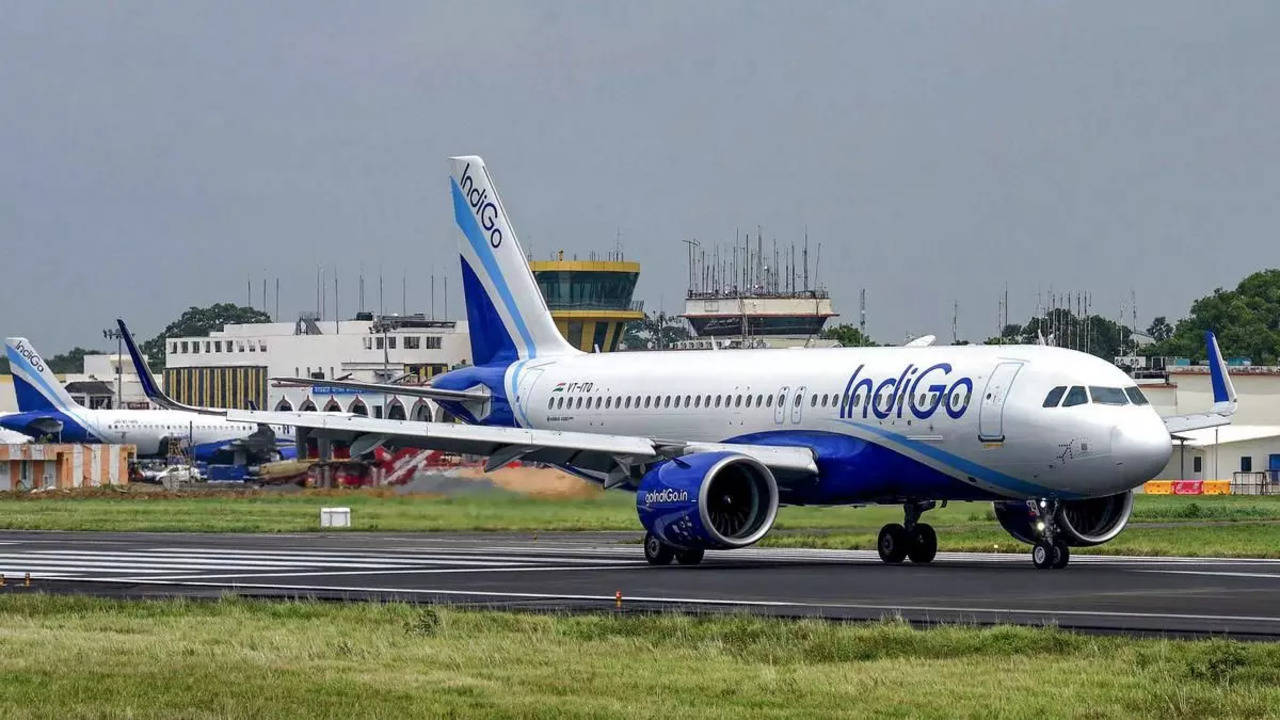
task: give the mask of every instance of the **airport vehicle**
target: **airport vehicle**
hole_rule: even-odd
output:
[[[6,352],[10,363],[19,412],[0,418],[0,427],[35,438],[53,438],[59,441],[90,443],[126,443],[136,445],[140,457],[166,456],[173,446],[187,447],[195,460],[232,459],[259,456],[277,457],[293,451],[293,443],[278,444],[275,430],[260,423],[229,420],[224,413],[213,414],[184,410],[91,409],[76,403],[49,369],[48,365],[25,338],[6,338]]]
[[[438,401],[467,425],[379,419],[343,414],[229,411],[231,419],[289,425],[351,443],[353,456],[387,444],[487,455],[490,468],[521,458],[553,464],[605,485],[635,491],[639,518],[647,532],[643,553],[652,564],[697,564],[707,549],[733,549],[753,544],[770,531],[781,504],[902,504],[905,522],[883,526],[877,546],[885,563],[932,561],[938,538],[921,514],[946,501],[992,501],[999,523],[1016,538],[1031,544],[1036,568],[1064,568],[1072,547],[1105,543],[1123,530],[1132,509],[1132,489],[1160,472],[1171,455],[1171,431],[1226,424],[1235,410],[1235,395],[1213,335],[1206,335],[1216,403],[1204,414],[1161,419],[1131,379],[1114,365],[1089,354],[1046,346],[930,346],[835,349],[581,353],[558,334],[489,173],[480,157],[453,157],[451,195],[460,234],[461,267],[475,365],[438,376],[429,387],[405,390]],[[378,384],[325,380],[325,384],[379,391]],[[280,378],[280,383],[311,384],[306,378]]]

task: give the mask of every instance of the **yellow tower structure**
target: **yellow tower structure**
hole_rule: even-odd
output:
[[[572,345],[586,352],[615,350],[620,342],[625,323],[644,318],[643,302],[631,300],[640,269],[640,263],[612,258],[605,260],[565,260],[561,251],[554,260],[531,261],[530,266],[560,332]]]

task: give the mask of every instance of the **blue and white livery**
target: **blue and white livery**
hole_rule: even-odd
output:
[[[1228,423],[1235,397],[1212,336],[1207,337],[1219,401],[1204,415],[1161,419],[1125,372],[1089,354],[1043,346],[988,346],[653,352],[583,354],[563,340],[552,321],[489,173],[478,156],[452,158],[451,199],[460,234],[461,264],[475,366],[448,372],[419,392],[435,399],[466,425],[306,413],[229,413],[234,418],[289,425],[366,447],[389,443],[488,455],[491,468],[519,458],[553,464],[611,487],[632,489],[646,534],[645,555],[654,564],[700,562],[705,550],[745,547],[768,533],[781,505],[894,503],[904,506],[904,522],[883,527],[878,548],[885,562],[931,562],[936,552],[936,534],[920,515],[941,501],[991,500],[1000,523],[1015,537],[1032,545],[1037,567],[1065,567],[1070,547],[1106,543],[1125,527],[1132,505],[1132,489],[1161,471],[1171,454],[1170,430]]]
[[[19,412],[0,417],[0,427],[34,438],[51,438],[65,442],[90,443],[120,443],[137,445],[139,456],[166,456],[173,441],[183,447],[189,447],[195,460],[207,461],[233,458],[238,452],[266,451],[276,455],[274,434],[268,429],[263,431],[257,423],[228,420],[225,416],[175,410],[89,409],[75,402],[51,371],[45,361],[25,338],[6,338],[6,352],[10,365]]]

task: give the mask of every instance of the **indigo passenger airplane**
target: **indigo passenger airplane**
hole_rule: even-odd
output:
[[[901,504],[905,522],[883,526],[877,548],[885,563],[932,561],[938,538],[921,514],[947,501],[993,501],[997,521],[1015,538],[1031,545],[1036,568],[1066,567],[1070,547],[1104,544],[1125,528],[1132,506],[1132,489],[1159,473],[1171,455],[1171,432],[1227,424],[1235,410],[1235,394],[1212,334],[1206,335],[1216,403],[1205,414],[1161,418],[1126,373],[1093,355],[1041,345],[581,353],[562,339],[545,305],[490,175],[480,157],[453,157],[451,195],[460,235],[461,266],[474,365],[438,376],[429,387],[393,389],[434,399],[466,424],[377,419],[354,415],[295,412],[228,412],[230,420],[298,427],[298,433],[346,440],[356,455],[386,443],[485,455],[490,469],[518,459],[552,464],[610,487],[634,491],[648,562],[697,564],[706,550],[748,547],[769,533],[781,505]],[[325,380],[325,384],[382,392],[379,384]],[[311,385],[306,378],[281,378],[285,385]]]
[[[6,350],[11,370],[19,413],[0,416],[0,427],[35,438],[55,436],[61,441],[85,443],[126,443],[135,445],[141,457],[164,457],[173,441],[190,448],[193,459],[205,461],[234,460],[239,454],[273,458],[293,455],[292,438],[281,444],[276,437],[277,429],[282,435],[285,428],[267,428],[252,422],[238,422],[227,419],[224,411],[173,405],[160,410],[112,409],[85,408],[72,398],[27,339],[14,337],[6,339]]]

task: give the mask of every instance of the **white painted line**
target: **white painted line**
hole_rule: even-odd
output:
[[[707,605],[758,607],[867,610],[982,614],[987,615],[1020,615],[1194,620],[1224,622],[1280,623],[1280,616],[1250,616],[1174,613],[1128,612],[1120,611],[952,606],[895,605],[846,603],[817,603],[794,601],[745,600],[687,597],[625,595],[624,601],[670,604]],[[523,599],[568,600],[615,602],[614,595],[600,595],[454,590],[442,589],[398,588],[377,589],[365,587],[322,585],[296,585],[269,583],[220,584],[158,579],[144,579],[137,582],[161,585],[226,587],[230,589],[267,589],[274,590],[367,593],[388,593],[469,597],[489,597]],[[136,582],[131,578],[105,578],[103,582]]]
[[[193,556],[189,559],[180,556],[172,555],[158,558],[148,553],[125,553],[60,551],[56,553],[0,554],[0,559],[11,557],[19,559],[38,558],[54,561],[61,559],[106,560],[117,560],[121,562],[136,562],[157,566],[167,565],[197,569],[202,567],[221,568],[241,568],[251,569],[257,567],[283,569],[321,567],[379,568],[405,567],[414,563],[396,562],[341,562],[326,558],[310,562],[301,557],[290,560],[253,560],[231,559],[223,560],[210,556]],[[494,563],[482,561],[441,559],[418,563],[418,565],[447,564],[489,565]]]
[[[541,566],[521,566],[464,568],[428,568],[351,571],[326,571],[322,569],[306,572],[271,573],[267,572],[210,575],[205,574],[178,576],[161,575],[165,580],[250,578],[255,577],[319,577],[353,575],[445,574],[458,573],[477,573],[500,572],[519,573],[553,571],[589,571],[636,567],[647,567],[647,562],[642,561],[612,563],[607,565]]]
[[[1155,574],[1167,574],[1188,575],[1211,576],[1237,577],[1254,578],[1265,578],[1280,579],[1280,573],[1254,573],[1237,571],[1179,570],[1136,570],[1136,572]]]

